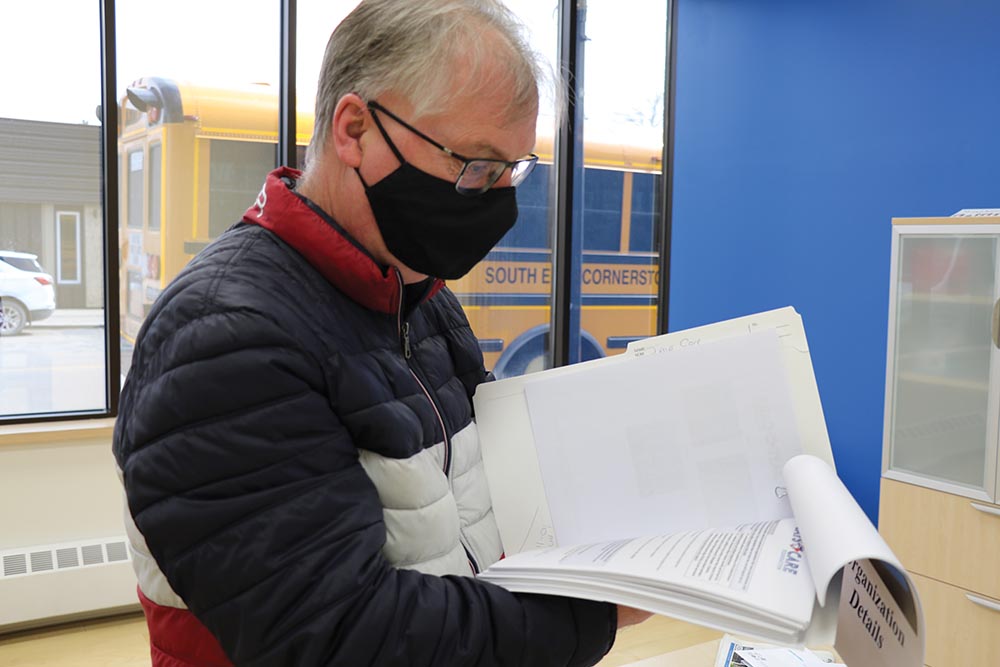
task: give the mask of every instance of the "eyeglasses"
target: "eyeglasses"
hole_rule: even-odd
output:
[[[470,158],[459,154],[432,139],[422,132],[404,121],[376,101],[368,101],[369,110],[383,113],[407,129],[445,153],[463,163],[455,182],[455,188],[458,193],[468,196],[475,196],[485,193],[498,181],[506,169],[511,168],[511,185],[515,187],[524,181],[534,168],[539,158],[535,154],[513,161],[485,158]],[[377,115],[373,113],[372,117],[380,131],[400,161],[405,161],[388,136]]]

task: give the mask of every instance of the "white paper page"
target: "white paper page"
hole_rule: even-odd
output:
[[[514,592],[542,594],[610,602],[648,611],[692,624],[721,631],[732,631],[748,636],[759,637],[768,641],[785,644],[802,642],[802,633],[800,629],[775,624],[748,614],[739,614],[732,610],[712,606],[708,604],[637,593],[626,587],[621,586],[596,584],[583,586],[577,583],[564,583],[558,579],[542,581],[492,581]]]
[[[550,514],[558,544],[574,544],[641,535],[672,533],[690,529],[758,521],[791,516],[790,506],[783,496],[781,468],[785,461],[802,452],[774,331],[705,343],[680,353],[650,356],[598,367],[576,375],[540,377],[525,384],[536,451]]]
[[[525,549],[543,548],[555,542],[540,471],[538,466],[524,391],[525,384],[538,376],[530,375],[481,384],[474,397],[487,478],[492,494],[495,514],[505,553],[509,555]],[[682,350],[703,342],[775,328],[781,344],[792,392],[803,451],[816,455],[834,465],[801,319],[792,307],[779,309],[688,330],[631,342],[626,354],[544,371],[543,376],[573,374],[601,364],[613,363],[671,348]]]
[[[511,576],[491,578],[491,582],[515,592],[552,595],[610,602],[648,611],[701,626],[766,638],[772,642],[793,643],[801,641],[802,628],[783,620],[777,620],[737,606],[725,606],[677,593],[666,594],[662,591],[653,591],[639,588],[633,585],[612,580],[599,580],[548,574],[545,578],[526,576],[515,577]]]
[[[682,350],[713,340],[732,336],[753,334],[769,329],[775,329],[779,338],[785,370],[791,391],[803,452],[817,456],[835,468],[833,456],[801,316],[790,306],[713,324],[635,341],[629,344],[627,354],[634,356],[644,356]]]
[[[474,402],[485,470],[498,528],[505,554],[509,556],[524,550],[545,548],[556,544],[542,479],[536,456],[534,440],[524,390],[524,384],[532,379],[530,375],[481,384],[477,387]],[[584,372],[594,367],[629,360],[623,356],[615,356],[545,371],[545,375],[556,377]]]
[[[499,561],[480,576],[505,586],[505,577],[536,579],[547,585],[555,584],[563,577],[574,582],[585,581],[590,574],[599,585],[616,581],[621,585],[631,584],[636,591],[663,590],[663,599],[685,596],[703,600],[719,609],[729,609],[734,618],[753,615],[790,628],[804,629],[811,618],[815,600],[815,593],[805,563],[789,568],[787,555],[799,547],[798,533],[793,518],[717,529],[689,531],[680,533],[526,552]]]

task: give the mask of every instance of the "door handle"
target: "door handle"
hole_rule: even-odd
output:
[[[977,503],[973,502],[969,504],[973,507],[972,508],[984,513],[989,514],[996,516],[1000,516],[1000,508],[991,507],[986,505],[984,505]]]
[[[1000,612],[1000,602],[998,602],[975,595],[974,594],[966,593],[967,599],[973,603],[996,612]]]
[[[1000,299],[998,299],[994,305],[992,317],[991,330],[992,341],[997,348],[1000,348]]]

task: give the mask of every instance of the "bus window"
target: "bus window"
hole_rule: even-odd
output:
[[[599,251],[618,252],[620,243],[623,187],[624,181],[623,172],[592,168],[584,170],[583,187],[583,213],[582,220],[583,234],[582,243],[585,251]]]
[[[659,214],[659,200],[660,176],[656,174],[637,174],[633,174],[629,244],[629,249],[634,252],[654,252],[659,246],[658,228],[656,221]]]
[[[150,156],[148,185],[149,203],[148,226],[149,231],[159,231],[161,226],[161,185],[162,163],[162,143],[150,144],[149,152]]]
[[[549,244],[549,210],[548,203],[551,166],[546,164],[537,164],[533,172],[516,190],[518,209],[518,216],[516,224],[505,236],[498,245],[497,249],[510,248],[547,248]]]
[[[144,307],[143,298],[143,282],[141,274],[136,271],[127,271],[126,304],[128,314],[140,320],[144,318],[148,309]]]
[[[214,239],[239,220],[259,192],[265,175],[274,168],[275,144],[260,142],[246,142],[226,140],[215,140],[211,142],[210,155],[209,200],[209,236]]]
[[[139,149],[128,152],[127,159],[128,176],[127,181],[127,224],[129,228],[140,230],[143,226],[143,200],[144,190],[143,165],[144,161],[143,150]]]

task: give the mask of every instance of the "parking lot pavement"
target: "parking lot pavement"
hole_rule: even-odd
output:
[[[57,308],[48,318],[34,322],[29,326],[33,328],[88,328],[104,326],[104,312],[103,308],[85,309],[63,309]]]

